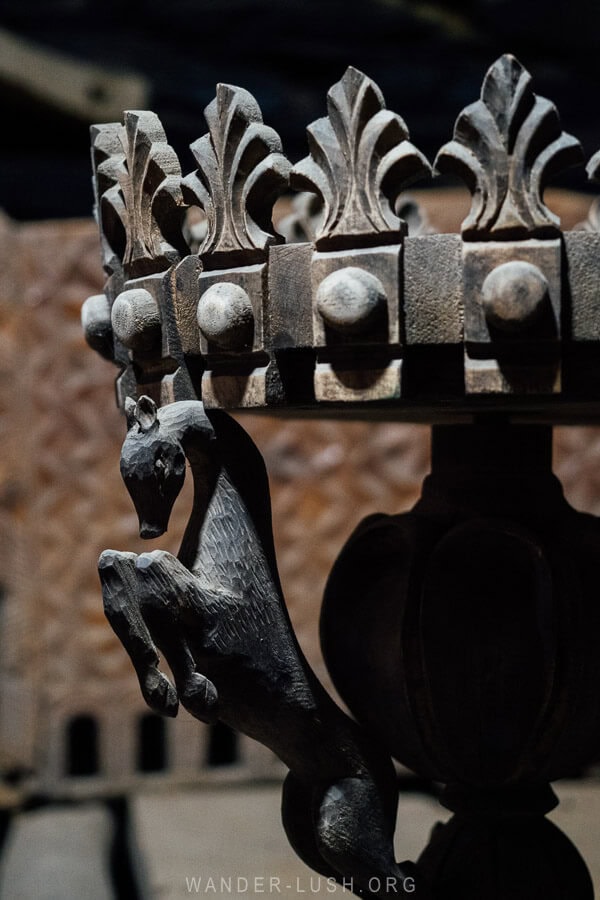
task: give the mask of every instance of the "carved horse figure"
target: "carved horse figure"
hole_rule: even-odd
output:
[[[245,431],[223,411],[207,411],[199,401],[175,402],[159,410],[147,396],[127,406],[128,430],[121,456],[121,472],[139,516],[141,537],[157,537],[166,530],[172,506],[183,484],[187,457],[195,480],[193,508],[177,558],[161,550],[139,555],[106,550],[99,562],[106,616],[134,663],[145,700],[157,712],[175,716],[179,699],[194,717],[206,722],[221,721],[269,746],[290,769],[283,790],[282,819],[289,840],[300,857],[317,872],[349,885],[360,895],[380,897],[416,889],[412,864],[397,865],[392,847],[398,798],[392,762],[349,717],[336,706],[309,667],[297,643],[283,598],[274,553],[268,483],[262,457]],[[175,688],[159,669],[159,649],[174,672]]]

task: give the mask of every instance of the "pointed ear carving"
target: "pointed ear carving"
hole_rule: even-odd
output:
[[[136,403],[131,397],[127,396],[124,403],[124,410],[126,418],[127,424],[127,430],[129,431],[136,422],[136,418],[135,414],[136,410]]]
[[[139,425],[141,431],[146,432],[155,427],[158,427],[157,408],[155,402],[149,397],[144,395],[140,397],[135,407],[135,418]]]

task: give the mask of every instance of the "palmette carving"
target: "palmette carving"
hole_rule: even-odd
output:
[[[318,194],[304,191],[292,197],[292,212],[278,222],[278,229],[288,244],[303,242],[311,242],[315,240],[323,218],[323,198]],[[408,193],[400,193],[395,202],[395,215],[406,223],[407,233],[411,236],[435,233],[425,209],[415,198]]]
[[[91,126],[91,151],[93,174],[94,208],[100,231],[103,268],[108,275],[122,274],[122,266],[127,240],[127,214],[120,185],[124,170],[124,154],[121,139],[121,126],[117,123]]]
[[[241,264],[264,260],[269,245],[282,241],[274,232],[271,222],[272,207],[276,198],[287,187],[290,165],[283,154],[280,138],[274,130],[263,123],[260,107],[252,95],[244,89],[219,83],[215,99],[206,107],[205,116],[210,131],[190,146],[199,168],[183,180],[184,194],[190,205],[197,205],[205,212],[207,219],[206,234],[197,251],[204,258],[215,255],[219,265],[236,264],[241,254]]]
[[[456,121],[453,140],[442,147],[433,165],[438,172],[456,174],[466,182],[473,195],[471,211],[462,224],[463,238],[481,240],[489,239],[504,240],[510,239],[559,237],[559,219],[543,204],[542,195],[547,179],[557,171],[581,161],[582,151],[579,140],[561,130],[557,109],[551,102],[534,94],[531,88],[531,76],[513,55],[505,54],[492,65],[484,79],[480,99],[463,110]]]
[[[182,228],[184,209],[180,183],[181,171],[177,156],[168,143],[160,121],[154,113],[131,111],[125,113],[123,133],[126,167],[126,173],[120,182],[128,217],[127,242],[124,259],[124,266],[130,278],[165,270],[189,251],[182,238]]]
[[[317,231],[316,244],[318,248],[341,248],[364,245],[365,241],[383,243],[394,241],[406,230],[404,224],[394,211],[395,200],[407,184],[431,171],[429,164],[421,152],[410,143],[407,126],[400,116],[386,109],[382,93],[374,82],[355,68],[349,67],[340,81],[331,88],[328,94],[328,117],[317,120],[307,129],[310,155],[293,167],[291,181],[293,187],[318,193],[324,200],[324,218]]]
[[[129,429],[121,456],[121,471],[140,518],[140,535],[154,538],[166,529],[170,511],[184,480],[186,456],[194,474],[194,508],[177,558],[161,550],[142,555],[105,551],[99,563],[106,614],[133,661],[146,701],[161,714],[174,715],[178,698],[195,717],[208,722],[220,720],[269,746],[291,770],[284,785],[282,816],[288,838],[301,859],[323,875],[348,882],[364,896],[388,896],[404,889],[415,890],[414,871],[410,864],[396,865],[392,844],[398,794],[391,762],[370,738],[333,703],[311,671],[295,639],[282,596],[273,548],[267,480],[261,456],[247,434],[223,412],[205,410],[199,401],[173,403],[159,411],[147,397],[128,405]],[[169,663],[175,679],[174,688],[158,668],[159,649]]]
[[[184,210],[180,184],[181,172],[176,154],[168,144],[160,121],[154,113],[145,111],[132,111],[124,113],[124,125],[112,124],[92,127],[92,153],[96,206],[104,247],[103,262],[110,275],[115,270],[114,257],[120,261],[127,279],[163,271],[189,251],[182,236],[182,225]]]

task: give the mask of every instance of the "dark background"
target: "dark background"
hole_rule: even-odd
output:
[[[534,90],[557,104],[564,128],[582,140],[587,159],[600,147],[600,1],[573,0],[569,3],[534,0],[485,0],[422,3],[399,0],[159,0],[0,0],[0,28],[66,56],[114,70],[143,73],[151,83],[148,107],[158,113],[186,173],[194,167],[188,144],[206,131],[202,110],[212,98],[217,80],[237,84],[251,90],[261,105],[265,121],[280,132],[287,155],[294,162],[306,154],[305,126],[325,113],[325,93],[351,63],[379,83],[388,106],[405,117],[413,140],[431,160],[440,145],[450,138],[454,121],[460,109],[477,98],[485,70],[502,52],[514,52],[534,76]],[[90,121],[57,108],[45,98],[23,89],[15,78],[0,77],[0,107],[3,121],[0,162],[0,207],[17,219],[89,215],[92,207],[88,132]],[[557,184],[586,190],[586,179],[582,168],[563,175]]]

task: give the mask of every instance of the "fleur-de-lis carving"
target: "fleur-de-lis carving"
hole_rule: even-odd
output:
[[[96,209],[104,242],[104,261],[106,270],[111,274],[121,262],[127,279],[162,271],[189,251],[182,236],[182,220],[184,209],[180,185],[181,171],[176,154],[168,144],[160,121],[154,113],[145,111],[131,111],[124,114],[124,126],[117,123],[92,126],[92,155]]]
[[[328,117],[317,120],[307,130],[310,154],[292,169],[291,183],[294,188],[318,192],[324,203],[324,217],[316,238],[317,247],[345,248],[395,240],[405,231],[404,222],[393,212],[396,199],[406,185],[417,178],[430,173],[431,167],[423,154],[410,143],[406,125],[400,116],[386,109],[382,93],[374,82],[355,68],[349,67],[340,81],[328,91]]]
[[[108,275],[121,271],[126,245],[127,215],[119,182],[123,177],[125,160],[121,137],[122,126],[116,123],[91,126],[91,153],[92,157],[95,215],[98,222],[101,238],[103,266]]]
[[[209,132],[190,146],[199,167],[182,181],[186,201],[203,209],[207,218],[207,233],[198,251],[208,266],[260,261],[265,258],[268,246],[282,240],[275,233],[271,222],[272,208],[275,198],[287,188],[290,164],[282,153],[281,141],[277,132],[263,123],[260,107],[252,95],[244,89],[226,84],[218,84],[215,99],[204,109]]]
[[[473,195],[471,210],[462,225],[463,238],[480,240],[491,239],[515,239],[556,237],[560,231],[560,220],[544,204],[542,196],[546,181],[553,173],[582,160],[582,147],[577,139],[562,131],[557,110],[551,102],[534,94],[531,88],[531,76],[513,55],[507,54],[499,58],[488,71],[483,83],[480,99],[463,110],[455,124],[453,139],[440,149],[434,165],[438,172],[456,174],[466,182]]]
[[[125,156],[125,167],[120,180],[121,189],[128,220],[126,248],[123,263],[130,278],[162,271],[188,252],[182,236],[184,207],[181,189],[181,170],[177,156],[166,140],[166,136],[159,118],[154,113],[145,111],[130,111],[125,113],[122,134]]]

